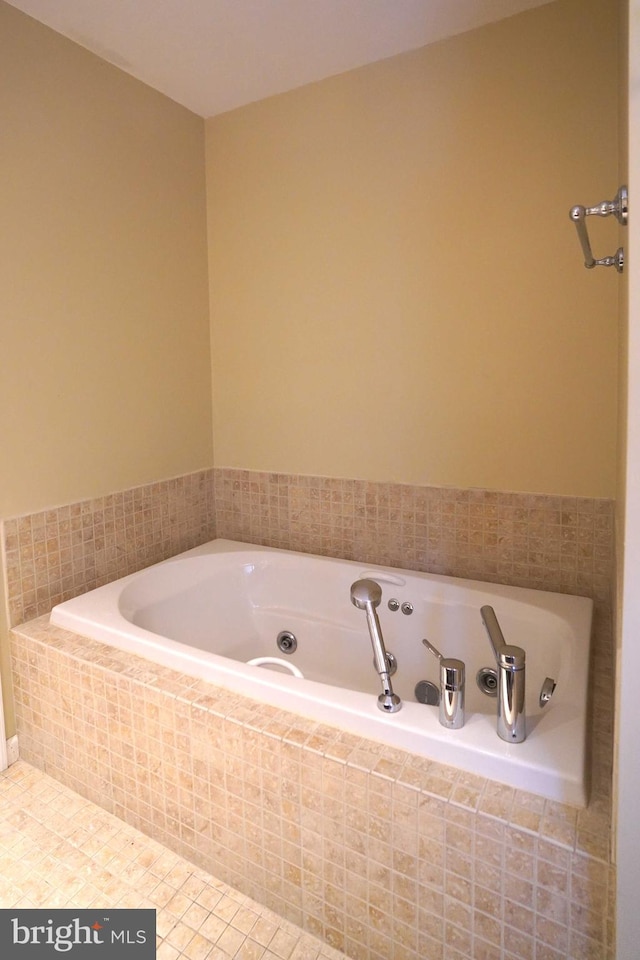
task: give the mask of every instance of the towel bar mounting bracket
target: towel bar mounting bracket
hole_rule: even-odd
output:
[[[624,266],[624,250],[621,246],[614,255],[596,259],[593,255],[585,221],[587,216],[607,217],[613,215],[621,226],[626,226],[628,222],[628,191],[626,186],[621,186],[612,201],[604,201],[592,207],[577,205],[571,208],[570,217],[576,227],[584,258],[584,265],[588,270],[598,266],[615,266],[618,273],[622,273]]]

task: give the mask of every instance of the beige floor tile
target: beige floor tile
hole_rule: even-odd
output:
[[[158,943],[157,960],[340,960],[344,956],[212,876],[183,859],[24,762],[20,761],[0,774],[0,908],[109,907],[156,908]]]

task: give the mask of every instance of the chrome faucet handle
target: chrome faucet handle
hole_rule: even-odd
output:
[[[440,724],[450,729],[459,729],[464,725],[465,717],[465,663],[457,658],[445,658],[427,639],[423,638],[422,642],[429,651],[438,659],[440,666],[440,687],[439,718]]]
[[[520,647],[511,645],[506,642],[493,607],[486,605],[481,608],[481,615],[494,655],[497,665],[506,667],[510,669],[520,669],[524,667],[526,658],[524,650]]]
[[[422,642],[429,651],[440,661],[443,659],[442,655],[433,644],[429,643],[431,642],[425,638],[423,638]]]

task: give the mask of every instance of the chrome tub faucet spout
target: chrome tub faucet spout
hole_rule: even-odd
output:
[[[380,623],[375,609],[380,603],[382,596],[382,591],[380,586],[376,581],[368,579],[362,579],[353,583],[350,591],[351,601],[357,608],[365,610],[374,658],[374,665],[382,685],[382,692],[378,697],[378,706],[383,712],[392,713],[399,711],[402,705],[401,699],[394,693],[390,677],[389,662],[383,639]]]
[[[498,676],[497,735],[506,742],[519,743],[526,739],[525,690],[525,651],[520,647],[507,644],[505,640],[494,610],[490,605],[484,605],[480,612],[496,661]]]

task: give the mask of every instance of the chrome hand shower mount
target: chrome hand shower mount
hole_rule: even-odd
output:
[[[357,608],[365,611],[374,658],[374,667],[380,679],[382,691],[378,697],[378,708],[384,712],[389,713],[398,712],[402,706],[402,700],[394,693],[391,680],[391,663],[385,647],[379,620],[377,615],[376,608],[381,603],[382,591],[380,586],[376,581],[364,578],[354,582],[351,586],[350,594],[352,604]]]

